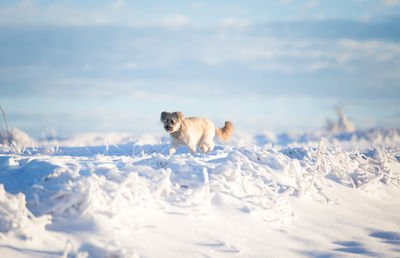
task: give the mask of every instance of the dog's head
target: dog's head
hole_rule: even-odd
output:
[[[180,129],[183,118],[183,114],[180,112],[172,112],[172,113],[164,111],[164,112],[161,113],[161,123],[162,121],[164,125],[164,129],[169,133],[173,133],[179,130],[179,127]]]

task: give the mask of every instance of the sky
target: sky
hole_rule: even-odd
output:
[[[328,119],[336,119],[335,108],[340,105],[359,129],[400,126],[400,0],[346,0],[196,1],[98,1],[2,0],[0,4],[0,104],[6,112],[10,127],[17,127],[36,138],[52,134],[64,137],[87,132],[126,132],[134,134],[163,133],[159,118],[162,111],[181,111],[187,116],[202,116],[210,118],[218,127],[226,120],[232,121],[237,129],[252,133],[323,129]]]

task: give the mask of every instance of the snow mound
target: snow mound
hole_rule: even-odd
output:
[[[185,235],[184,226],[194,235],[204,221],[232,222],[228,226],[234,228],[239,218],[245,223],[255,222],[258,226],[281,229],[290,227],[301,213],[293,204],[295,200],[310,201],[323,207],[338,207],[341,200],[341,191],[352,191],[374,195],[389,186],[400,188],[400,150],[398,130],[376,130],[372,132],[356,132],[347,138],[336,134],[325,135],[317,140],[318,133],[298,137],[299,141],[284,145],[268,143],[261,136],[255,136],[246,145],[243,140],[226,145],[217,145],[213,152],[191,156],[185,148],[179,149],[176,155],[168,156],[168,138],[148,135],[137,138],[125,135],[115,136],[95,135],[87,136],[85,146],[75,146],[71,143],[83,142],[78,137],[62,142],[41,144],[16,151],[3,149],[0,159],[0,232],[39,236],[33,233],[40,230],[43,235],[53,236],[58,232],[64,234],[61,243],[54,244],[63,255],[76,255],[130,257],[140,254],[147,256],[160,256],[171,247],[165,244],[153,249],[148,247],[147,239],[170,240],[177,250],[184,248],[182,252],[175,251],[171,255],[185,256],[199,249],[221,249],[229,253],[249,255],[261,255],[260,246],[251,251],[241,248],[237,238],[233,240],[235,244],[219,240],[214,244],[199,244],[191,249],[184,244],[187,239],[174,234],[174,229]],[[269,135],[267,139],[274,140],[280,139]],[[7,237],[3,237],[0,241],[7,244]],[[206,232],[199,235],[206,238]],[[137,233],[143,238],[136,238]],[[197,243],[198,239],[190,239]],[[197,225],[195,230],[191,225]]]
[[[14,233],[18,236],[24,238],[33,237],[33,234],[40,232],[44,233],[46,225],[51,224],[51,215],[44,215],[40,217],[36,217],[27,209],[24,194],[20,193],[13,195],[6,192],[3,185],[0,184],[0,234],[4,237],[4,233]]]

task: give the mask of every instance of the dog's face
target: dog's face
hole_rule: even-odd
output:
[[[180,112],[172,112],[172,113],[164,111],[164,112],[161,113],[161,123],[162,121],[164,125],[164,129],[169,133],[173,133],[177,131],[178,131],[181,126],[181,123],[183,118],[183,114]]]

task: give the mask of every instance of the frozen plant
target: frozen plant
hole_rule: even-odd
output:
[[[343,109],[344,108],[338,107],[337,109],[337,113],[339,117],[339,120],[336,122],[329,120],[328,119],[327,130],[333,133],[351,133],[355,131],[355,127],[352,121],[344,114]]]
[[[8,147],[21,147],[30,146],[34,144],[34,140],[26,133],[18,128],[9,128],[8,125],[4,109],[0,106],[0,111],[2,115],[2,121],[0,118],[0,144],[4,145]]]
[[[12,140],[12,135],[10,132],[6,118],[5,113],[2,107],[0,105],[0,110],[2,114],[3,122],[0,122],[0,142],[1,144],[10,145],[13,139]],[[3,124],[4,122],[4,126],[3,128]]]

